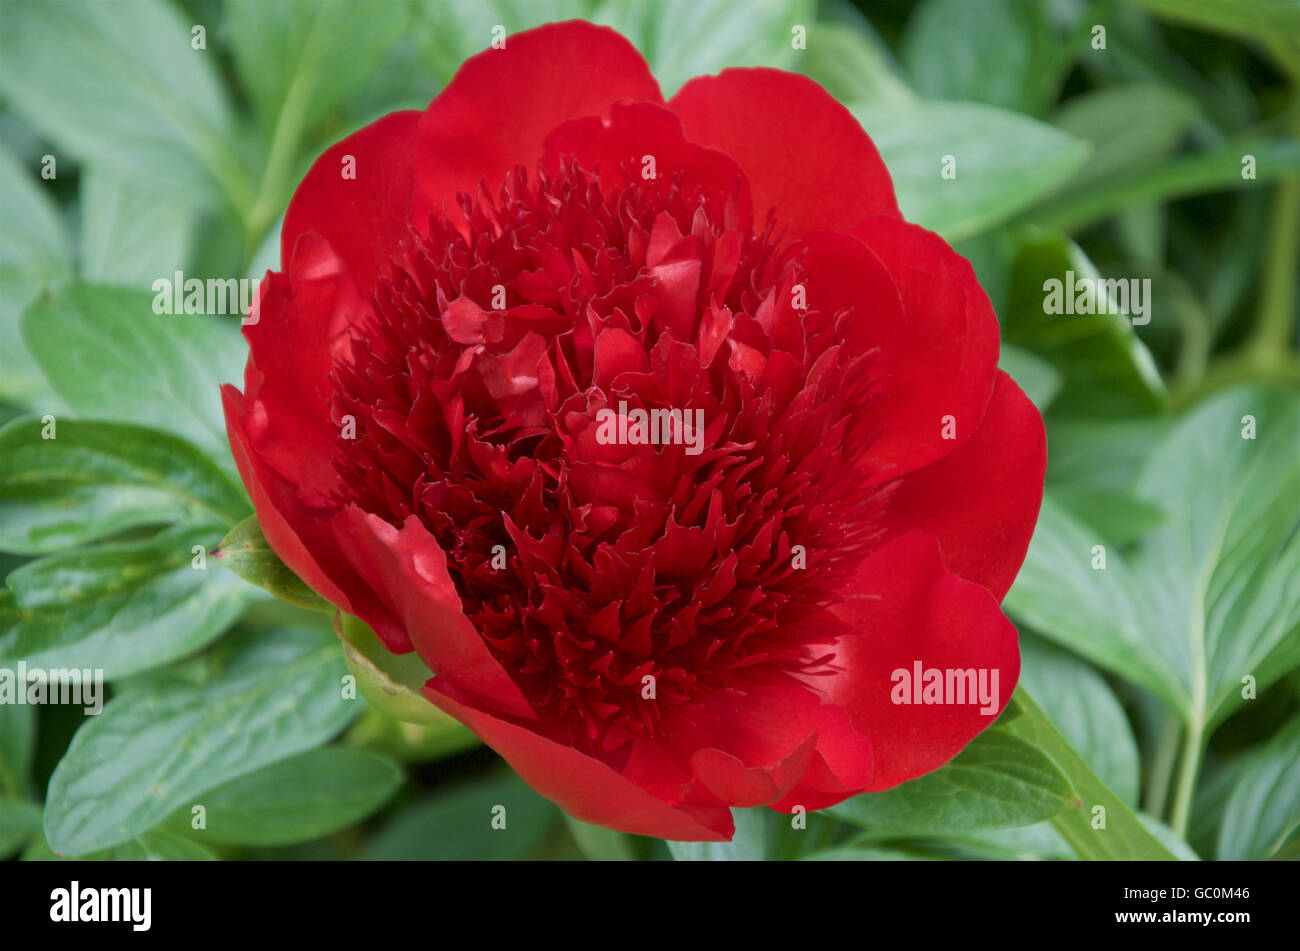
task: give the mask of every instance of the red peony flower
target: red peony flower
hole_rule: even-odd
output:
[[[416,651],[435,673],[423,693],[504,756],[527,782],[581,820],[678,841],[730,838],[730,806],[821,809],[862,791],[884,790],[943,765],[996,717],[1019,676],[1017,635],[998,605],[1023,560],[1041,499],[1046,447],[1040,415],[997,365],[997,320],[969,265],[934,234],[901,220],[888,174],[871,141],[847,111],[810,79],[770,69],[738,69],[691,81],[667,104],[639,53],[614,31],[575,21],[525,32],[470,60],[425,111],[391,113],[323,153],[297,190],[282,228],[282,269],[262,281],[244,389],[224,388],[228,436],[272,548],[321,596],[371,625],[392,652]],[[934,669],[996,673],[999,695],[990,708],[899,687],[899,675]]]

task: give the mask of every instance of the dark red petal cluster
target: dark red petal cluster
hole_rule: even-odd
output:
[[[293,198],[282,235],[282,269],[262,282],[243,393],[226,388],[227,418],[237,461],[271,545],[319,594],[371,624],[392,651],[416,650],[436,673],[425,694],[499,750],[534,787],[583,820],[676,840],[729,838],[731,805],[821,808],[861,791],[884,789],[942,765],[993,719],[973,706],[892,703],[890,671],[913,664],[997,670],[1004,705],[1019,673],[1015,633],[997,606],[1023,558],[1041,497],[1045,452],[1039,415],[997,366],[997,322],[968,265],[933,234],[901,221],[884,165],[856,121],[812,81],[772,70],[734,70],[690,82],[666,105],[642,59],[618,34],[582,22],[530,30],[471,60],[424,113],[393,113],[323,154]],[[638,413],[668,421],[678,412],[677,440],[625,438]],[[356,180],[339,176],[342,156],[355,159]]]

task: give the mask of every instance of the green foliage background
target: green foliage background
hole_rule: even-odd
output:
[[[1300,852],[1300,359],[1294,350],[1300,244],[1300,0],[759,0],[491,0],[104,0],[20,1],[0,8],[0,592],[0,666],[103,667],[112,698],[97,718],[69,706],[0,706],[0,858],[528,858],[675,859],[1296,858]],[[806,72],[849,106],[882,150],[907,217],[940,232],[972,261],[1003,325],[1003,364],[1046,414],[1050,457],[1046,502],[1025,567],[1004,606],[1023,634],[1023,686],[1000,721],[936,774],[808,817],[806,830],[767,810],[738,810],[735,842],[708,846],[638,839],[574,822],[530,791],[468,733],[408,693],[428,672],[384,658],[363,626],[345,620],[342,643],[313,595],[287,575],[260,537],[225,442],[216,383],[241,378],[245,348],[234,320],[154,317],[149,286],[159,277],[255,277],[278,265],[278,223],[295,184],[324,147],[392,109],[423,106],[499,23],[511,31],[577,15],[616,26],[643,50],[668,94],[691,76],[756,63]],[[1043,315],[1043,282],[1066,272],[1152,280],[1151,323]],[[372,702],[339,699],[339,679],[351,670]],[[191,567],[193,546],[218,549],[202,572]],[[957,179],[940,179],[942,156],[956,156]],[[57,440],[40,439],[45,414],[57,417]],[[207,829],[192,829],[193,804],[206,806]],[[507,829],[491,828],[493,806],[506,805]],[[192,26],[204,25],[206,48],[192,48]],[[54,179],[40,177],[45,155],[58,162]],[[793,27],[806,27],[806,50],[791,44]]]

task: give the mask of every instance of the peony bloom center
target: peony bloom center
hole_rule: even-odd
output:
[[[643,167],[624,162],[614,175],[564,154],[530,175],[517,167],[494,194],[460,195],[458,209],[431,216],[426,234],[413,234],[375,290],[372,317],[354,324],[333,370],[332,421],[351,439],[338,461],[339,499],[398,526],[415,515],[436,539],[466,614],[555,740],[606,756],[635,736],[667,737],[725,716],[729,699],[752,688],[832,671],[831,643],[845,631],[823,614],[873,541],[888,491],[859,460],[871,439],[875,350],[859,331],[874,315],[817,308],[804,242],[783,242],[778,208],[755,230],[740,177],[686,185],[680,173],[645,176]],[[704,423],[695,441],[647,438],[636,422],[657,410]],[[602,411],[627,415],[614,442],[598,426]]]

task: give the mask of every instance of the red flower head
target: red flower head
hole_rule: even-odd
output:
[[[667,104],[639,53],[614,31],[577,21],[530,30],[470,60],[425,111],[392,113],[326,151],[297,190],[282,228],[282,271],[263,280],[243,392],[224,389],[230,440],[265,534],[280,557],[325,599],[368,622],[392,652],[416,651],[435,673],[423,693],[505,757],[526,781],[581,820],[676,840],[727,839],[733,832],[729,806],[821,809],[859,792],[885,789],[941,766],[995,718],[1018,678],[1017,636],[998,605],[1023,560],[1042,495],[1046,448],[1040,415],[998,366],[998,323],[969,266],[936,235],[903,221],[878,151],[849,113],[810,79],[770,69],[739,69],[691,81]],[[994,704],[921,702],[897,677],[922,669],[975,669],[998,677]]]

